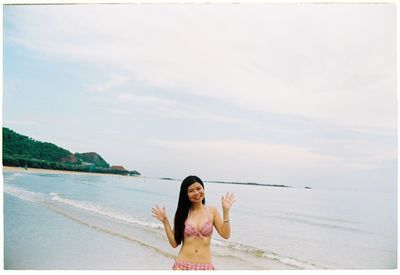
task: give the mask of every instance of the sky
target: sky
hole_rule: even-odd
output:
[[[150,177],[168,177],[180,179],[193,174],[205,180],[237,181],[330,189],[375,190],[394,191],[397,185],[397,106],[396,83],[396,8],[394,4],[177,4],[5,5],[3,11],[3,126],[38,140],[54,143],[72,152],[97,152],[111,165],[120,165]]]

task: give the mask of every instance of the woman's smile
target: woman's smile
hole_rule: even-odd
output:
[[[196,201],[196,202],[200,200],[200,201],[204,199],[204,190],[203,186],[199,183],[195,182],[195,183],[189,186],[187,192],[188,192],[188,196],[190,200]]]

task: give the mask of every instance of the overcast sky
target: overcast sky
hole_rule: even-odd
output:
[[[182,178],[193,173],[205,180],[225,180],[246,181],[304,187],[395,190],[397,179],[397,114],[395,37],[395,4],[171,4],[81,5],[46,5],[4,6],[3,125],[38,140],[52,142],[72,152],[97,152],[112,165],[122,165],[129,170],[137,170],[147,176]]]

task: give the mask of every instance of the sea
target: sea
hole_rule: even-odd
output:
[[[181,246],[173,249],[168,243],[162,224],[151,215],[151,208],[157,205],[166,207],[169,220],[173,222],[181,181],[128,176],[34,173],[28,171],[19,172],[5,171],[3,175],[4,251],[4,269],[12,270],[170,270]],[[206,204],[214,206],[222,213],[221,196],[232,191],[237,199],[230,212],[231,236],[228,240],[221,238],[215,229],[211,243],[213,262],[217,270],[368,269],[393,269],[397,267],[397,193],[363,191],[292,188],[205,182]]]

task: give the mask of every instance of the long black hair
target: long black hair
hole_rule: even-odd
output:
[[[185,222],[188,216],[189,210],[191,206],[191,203],[188,197],[187,190],[189,186],[196,182],[200,183],[204,190],[204,185],[202,181],[199,177],[195,176],[187,176],[183,181],[181,185],[180,190],[179,198],[174,220],[174,237],[178,246],[183,240],[185,226]],[[202,201],[202,204],[205,204],[205,197]]]

